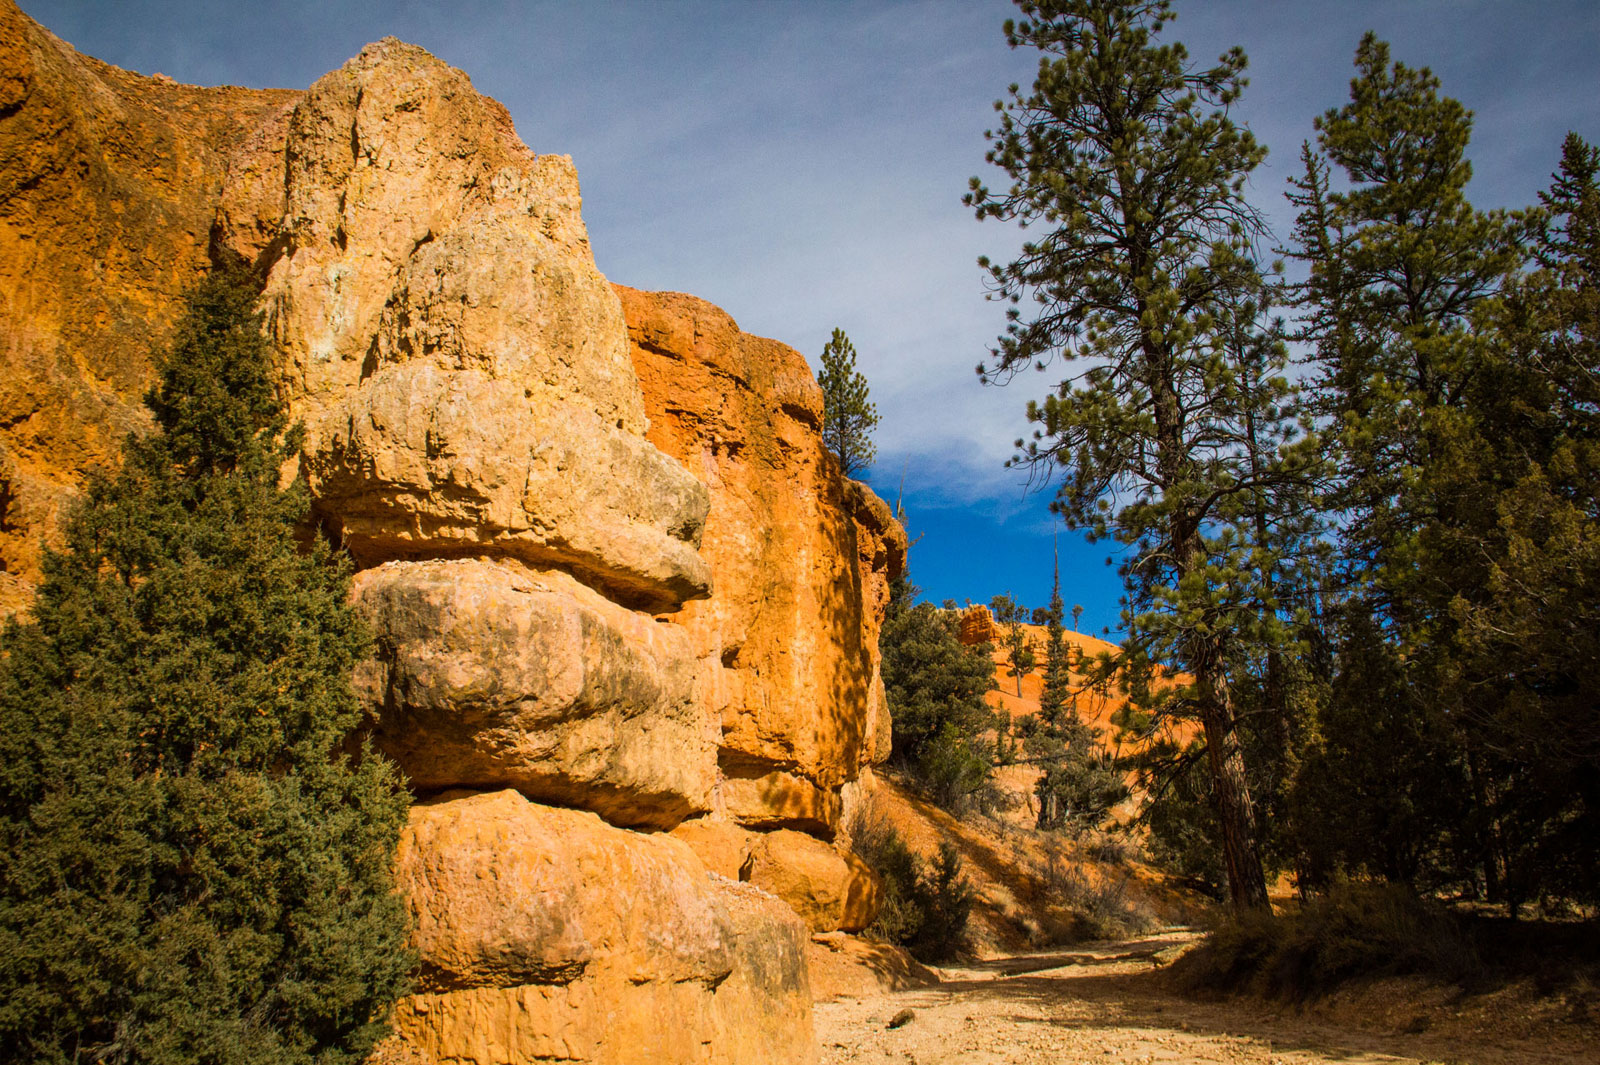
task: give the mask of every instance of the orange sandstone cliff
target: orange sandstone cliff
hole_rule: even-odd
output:
[[[904,569],[906,537],[884,503],[858,484],[842,479],[821,441],[822,394],[801,354],[783,344],[742,333],[727,313],[690,295],[642,292],[618,286],[650,424],[647,437],[709,487],[712,503],[702,546],[720,593],[689,605],[673,619],[691,634],[698,655],[713,661],[702,681],[703,699],[720,721],[721,809],[733,820],[746,826],[799,828],[829,838],[839,829],[842,785],[857,778],[859,768],[887,758],[890,732],[879,667],[878,635],[891,579]]]
[[[905,537],[881,500],[841,477],[821,447],[819,390],[797,352],[740,332],[726,314],[691,297],[617,290],[594,267],[571,160],[529,150],[502,107],[424,50],[390,39],[375,44],[304,92],[195,88],[131,74],[81,56],[0,0],[0,549],[5,607],[24,605],[61,507],[89,471],[115,460],[120,436],[145,424],[139,401],[183,290],[214,261],[244,261],[256,272],[290,410],[308,431],[292,470],[310,485],[316,522],[357,560],[353,597],[377,633],[377,652],[355,677],[379,746],[402,766],[419,797],[396,860],[421,960],[419,991],[397,1009],[396,1038],[420,1060],[463,1062],[808,1062],[814,1059],[805,935],[870,922],[877,884],[835,841],[848,798],[889,750],[876,643],[890,577],[904,564]]]
[[[291,92],[185,86],[131,74],[79,54],[24,16],[10,0],[0,0],[0,365],[0,612],[9,613],[27,602],[38,573],[40,537],[53,529],[61,507],[88,469],[115,462],[125,433],[148,423],[140,399],[151,378],[150,351],[162,342],[172,322],[177,298],[206,268],[219,191],[236,137],[295,96]]]

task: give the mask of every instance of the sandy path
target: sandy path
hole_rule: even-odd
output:
[[[1164,990],[1155,955],[1167,956],[1189,936],[1174,935],[1053,953],[1005,958],[970,968],[946,969],[946,981],[936,987],[819,1004],[814,1013],[822,1064],[995,1065],[1018,1063],[1213,1063],[1270,1065],[1456,1062],[1479,1065],[1595,1065],[1595,1048],[1400,1034],[1316,1023],[1290,1010],[1251,1009],[1240,1003],[1195,1002]],[[914,1011],[913,1019],[894,1030],[886,1025],[905,1008]]]

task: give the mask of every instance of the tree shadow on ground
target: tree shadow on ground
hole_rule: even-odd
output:
[[[1149,1029],[1154,1036],[1215,1037],[1247,1040],[1268,1046],[1275,1052],[1301,1051],[1337,1061],[1385,1055],[1477,1065],[1586,1065],[1600,1059],[1600,1028],[1574,1025],[1570,1033],[1535,1039],[1485,1037],[1483,1033],[1380,1030],[1321,1019],[1294,1005],[1251,998],[1202,999],[1180,994],[1164,970],[1146,967],[1153,956],[1183,940],[1167,938],[1078,950],[997,959],[964,967],[950,979],[917,995],[928,1009],[979,997],[987,1000],[984,1010],[998,1021],[1090,1031],[1100,1029]]]

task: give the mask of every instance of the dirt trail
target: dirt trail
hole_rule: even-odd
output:
[[[1167,991],[1159,966],[1195,937],[1191,933],[1174,934],[1003,959],[943,970],[947,979],[939,986],[819,1004],[814,1014],[823,1065],[894,1063],[900,1065],[1011,1065],[1015,1063],[1214,1063],[1262,1065],[1338,1062],[1344,1064],[1456,1062],[1475,1065],[1591,1065],[1600,1060],[1600,1046],[1592,1042],[1499,1040],[1470,1034],[1406,1034],[1320,1022],[1288,1009],[1252,1008],[1248,1002],[1198,1002]],[[915,1016],[895,1029],[887,1025],[908,1008]]]

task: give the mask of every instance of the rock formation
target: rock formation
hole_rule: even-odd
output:
[[[742,333],[728,314],[690,295],[641,292],[618,286],[650,425],[648,438],[708,486],[712,500],[702,545],[719,592],[704,602],[689,603],[673,620],[691,633],[696,653],[710,665],[701,678],[702,700],[721,722],[719,808],[737,823],[760,828],[798,828],[830,839],[840,825],[840,787],[888,755],[890,730],[879,667],[878,634],[891,580],[904,567],[906,536],[885,505],[859,484],[842,479],[821,442],[822,393],[801,355],[783,344]]]
[[[876,642],[890,579],[904,563],[905,536],[881,500],[841,477],[820,443],[820,393],[802,357],[778,343],[742,334],[726,314],[691,297],[614,288],[594,268],[571,160],[527,149],[503,108],[422,49],[385,39],[301,93],[183,87],[83,58],[0,0],[0,311],[7,326],[0,400],[0,606],[24,603],[61,505],[91,468],[114,461],[120,435],[145,424],[138,402],[185,288],[214,261],[241,261],[256,271],[291,413],[307,430],[291,469],[311,487],[314,525],[358,562],[353,597],[377,633],[377,653],[356,674],[377,746],[399,762],[419,796],[396,865],[415,920],[422,988],[397,1009],[397,1035],[414,1056],[449,1062],[810,1062],[806,932],[863,927],[877,905],[873,877],[834,843],[848,793],[889,751]]]
[[[959,616],[958,638],[962,644],[970,646],[986,643],[1000,643],[1001,635],[989,607],[979,604],[973,604],[963,609]]]
[[[668,836],[618,832],[590,813],[536,806],[514,791],[446,797],[417,807],[398,856],[400,883],[410,902],[423,961],[421,992],[403,1002],[396,1018],[397,1039],[430,1060],[484,1062],[559,1061],[733,1064],[813,1060],[805,925],[768,893],[708,873],[683,843]]]

